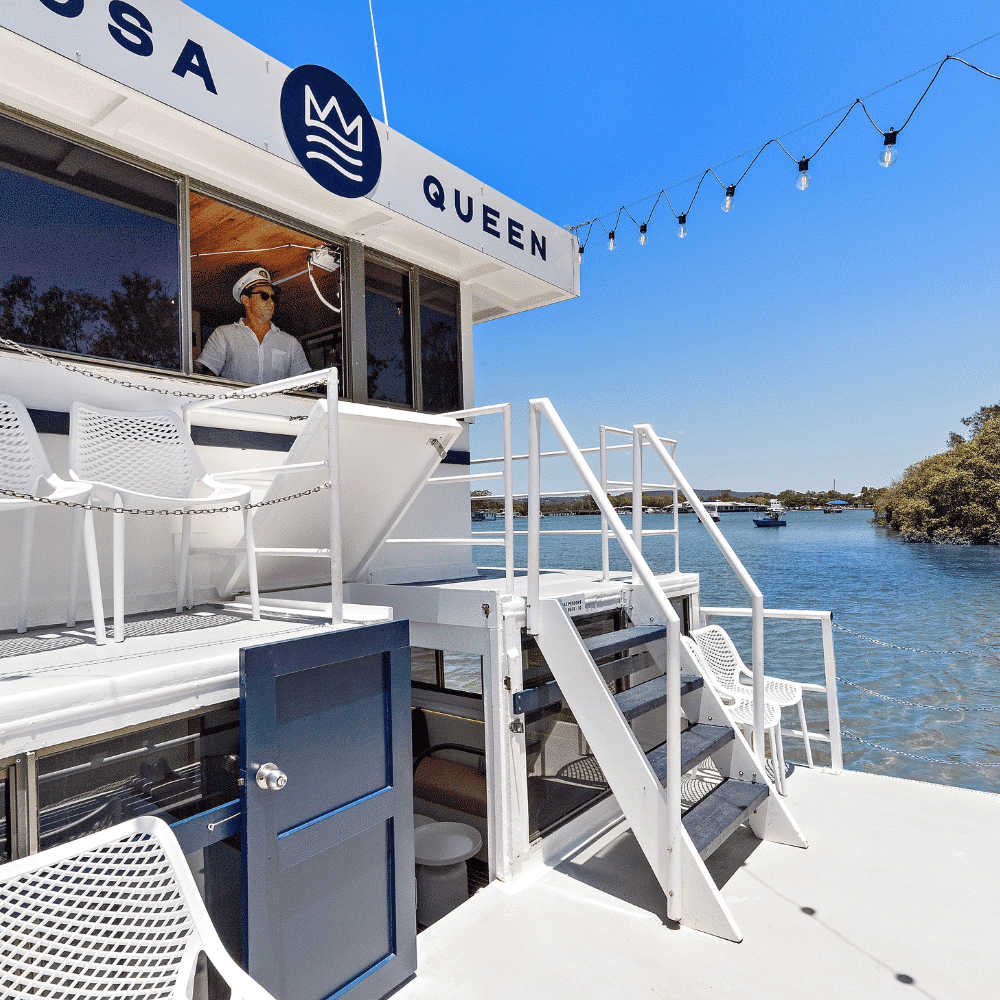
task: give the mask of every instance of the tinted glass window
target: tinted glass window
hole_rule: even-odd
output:
[[[179,267],[176,183],[14,121],[0,118],[0,325],[6,337],[31,346],[178,370],[181,361],[177,301]]]
[[[433,414],[462,409],[462,381],[458,313],[458,287],[421,274],[420,279],[420,324],[422,409]]]
[[[368,398],[411,406],[413,402],[409,275],[367,260],[365,268],[365,313],[366,321]]]

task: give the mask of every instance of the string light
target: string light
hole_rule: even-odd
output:
[[[897,159],[896,144],[897,134],[894,128],[890,127],[889,131],[884,134],[884,138],[883,149],[879,156],[878,161],[881,166],[887,168],[895,163]]]
[[[797,162],[799,173],[796,182],[796,187],[800,190],[804,190],[810,186],[811,182],[811,178],[808,172],[809,166],[809,158],[803,158]]]
[[[725,197],[721,207],[724,212],[731,211],[736,188],[766,149],[774,143],[799,167],[795,186],[803,191],[811,185],[810,162],[841,127],[857,106],[861,107],[871,123],[883,137],[883,147],[878,163],[887,168],[897,160],[896,141],[937,79],[945,64],[950,61],[958,62],[991,79],[1000,81],[1000,76],[988,72],[960,58],[956,55],[946,55],[936,67],[933,77],[900,129],[891,128],[885,133],[872,119],[861,97],[846,107],[846,113],[811,155],[796,159],[781,142],[781,137],[770,140],[759,147],[724,162],[729,163],[755,152],[754,157],[735,184],[724,185],[712,167],[702,173],[697,187],[685,212],[680,214],[675,212],[666,193],[667,187],[660,190],[645,222],[639,223],[624,205],[619,209],[615,227],[609,231],[599,217],[566,228],[573,233],[588,226],[588,234],[593,225],[599,223],[609,236],[609,251],[614,249],[615,230],[624,212],[639,229],[640,245],[646,245],[648,224],[663,197],[678,223],[677,236],[683,239],[687,234],[686,221],[706,177],[710,172],[725,191]],[[867,95],[871,97],[932,68],[931,64]],[[785,134],[789,135],[844,110],[840,108]],[[964,52],[996,37],[1000,36],[998,32],[960,50]],[[693,176],[670,186],[671,190],[696,178]],[[638,204],[648,199],[644,198],[632,204]]]

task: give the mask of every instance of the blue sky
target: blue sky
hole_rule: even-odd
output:
[[[882,486],[911,463],[942,449],[962,417],[1000,399],[997,135],[1000,83],[950,61],[898,140],[898,162],[886,171],[876,163],[883,140],[858,108],[811,163],[812,186],[795,190],[796,165],[772,145],[740,184],[731,213],[720,211],[724,192],[710,175],[690,213],[684,241],[662,200],[650,222],[646,246],[624,216],[613,253],[597,224],[584,256],[581,299],[476,328],[476,402],[513,401],[524,425],[524,400],[549,395],[580,443],[596,442],[596,425],[646,422],[679,441],[678,460],[696,487],[777,490]],[[666,188],[676,211],[687,208],[697,181],[673,186],[1000,31],[1000,9],[993,4],[908,2],[818,4],[526,3],[390,3],[373,0],[390,126],[560,225],[573,225],[600,215],[609,229],[620,207]],[[378,118],[381,106],[367,3],[194,0],[191,6],[290,66],[320,62],[350,81]],[[900,128],[934,73],[929,69],[864,101],[880,129]],[[781,140],[795,157],[812,154],[841,117],[841,111]],[[962,53],[962,58],[1000,76],[999,36]],[[753,154],[716,168],[724,184],[737,181]],[[652,205],[651,199],[630,208],[641,222]],[[483,454],[496,446],[484,428]]]

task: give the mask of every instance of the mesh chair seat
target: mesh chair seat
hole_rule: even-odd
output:
[[[181,416],[173,411],[110,411],[76,401],[72,406],[70,436],[70,476],[91,483],[99,496],[111,495],[113,507],[179,511],[184,515],[177,580],[176,612],[183,611],[187,594],[191,528],[190,512],[221,506],[242,505],[245,547],[254,620],[259,619],[259,603],[251,517],[249,507],[250,485],[217,482],[205,470]],[[113,513],[114,603],[114,638],[117,643],[124,640],[124,513]]]
[[[8,395],[0,395],[0,487],[20,493],[46,497],[50,501],[62,501],[79,504],[87,503],[93,487],[87,482],[67,482],[54,473],[26,409],[20,401]],[[66,622],[69,628],[76,624],[76,593],[81,541],[84,543],[95,630],[98,643],[105,642],[103,607],[94,534],[92,512],[75,509],[69,576],[69,590]],[[27,603],[30,580],[35,515],[39,509],[54,511],[59,507],[30,500],[0,495],[0,513],[23,511],[21,567],[16,631],[23,634],[27,627]]]
[[[211,922],[181,849],[168,826],[156,817],[142,817],[0,866],[0,995],[11,1000],[108,1000],[182,1000],[189,997],[199,954],[204,951],[232,992],[232,1000],[273,1000],[268,992],[251,979],[228,955]]]

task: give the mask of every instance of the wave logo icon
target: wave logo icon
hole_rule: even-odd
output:
[[[382,164],[381,142],[373,120],[359,95],[339,76],[323,66],[305,65],[293,70],[283,84],[280,102],[281,117],[286,137],[295,156],[313,179],[327,190],[346,198],[360,197],[370,192],[378,182]]]

